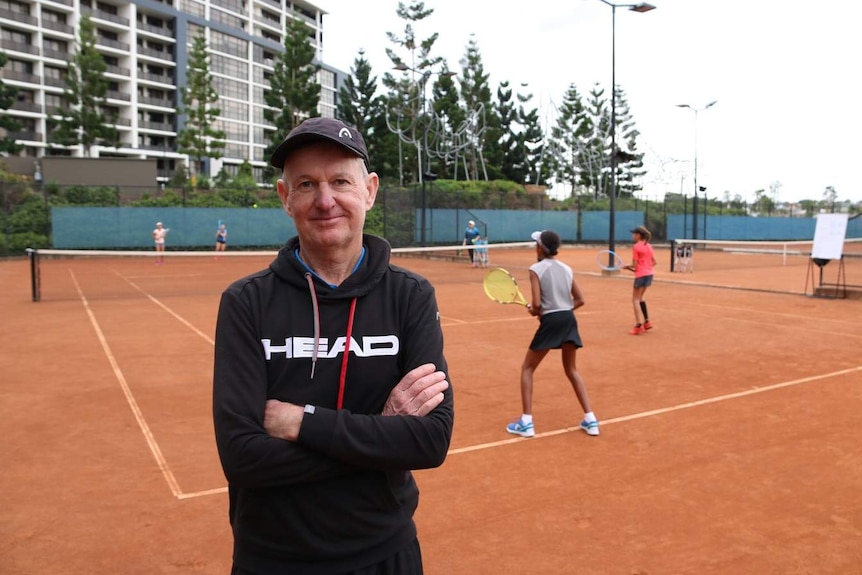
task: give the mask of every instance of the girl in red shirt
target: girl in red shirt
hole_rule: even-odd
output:
[[[653,249],[649,241],[651,237],[651,232],[643,226],[639,226],[632,230],[633,250],[633,260],[631,265],[625,266],[625,269],[635,272],[635,277],[632,296],[633,308],[636,322],[634,327],[629,333],[633,335],[639,335],[652,328],[649,318],[646,304],[643,298],[646,290],[652,283],[653,277],[653,269],[656,263]]]

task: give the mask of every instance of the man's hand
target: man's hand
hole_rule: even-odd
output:
[[[304,407],[272,399],[266,401],[266,407],[264,417],[264,427],[267,433],[274,437],[292,441],[297,439],[304,414]]]
[[[434,364],[428,363],[414,369],[404,376],[398,384],[391,392],[382,411],[382,415],[386,416],[397,415],[408,415],[425,416],[440,404],[444,398],[443,392],[450,386],[445,377],[445,373],[437,371]]]

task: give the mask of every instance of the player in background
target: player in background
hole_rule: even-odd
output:
[[[633,335],[639,335],[653,327],[650,322],[646,303],[643,298],[646,290],[651,284],[653,279],[654,267],[656,263],[653,249],[649,241],[652,233],[644,226],[639,226],[631,230],[633,245],[632,250],[633,254],[632,264],[624,268],[635,273],[632,296],[633,309],[636,321],[635,325],[629,333]]]
[[[222,223],[219,227],[216,234],[216,242],[215,247],[216,255],[216,259],[220,259],[220,252],[224,252],[226,248],[226,239],[227,235],[226,224]]]
[[[156,222],[156,228],[152,231],[152,236],[154,241],[155,249],[157,253],[155,264],[158,265],[162,264],[164,260],[162,255],[165,249],[166,237],[170,229],[164,227],[162,222]]]

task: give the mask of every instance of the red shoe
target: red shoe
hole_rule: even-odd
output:
[[[644,330],[648,330],[652,328],[653,327],[650,321],[648,319],[642,326]]]
[[[644,326],[640,325],[636,325],[629,333],[632,335],[639,335],[645,332]]]

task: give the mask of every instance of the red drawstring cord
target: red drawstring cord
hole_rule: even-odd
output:
[[[346,378],[346,374],[350,344],[352,337],[352,331],[355,308],[357,299],[353,298],[350,309],[346,334],[346,338],[342,362],[339,384],[339,388],[337,402],[337,409],[342,409]]]

